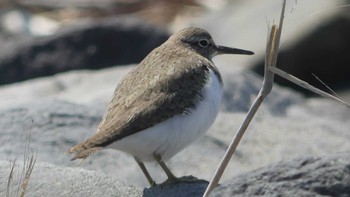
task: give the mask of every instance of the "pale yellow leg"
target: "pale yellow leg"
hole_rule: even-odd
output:
[[[158,155],[154,155],[154,158],[164,171],[168,177],[168,180],[165,182],[177,182],[178,180],[178,179],[170,170],[163,161],[162,161],[160,156]]]
[[[141,169],[149,183],[151,187],[155,185],[155,182],[150,175],[144,164],[135,157],[134,158],[135,160]]]

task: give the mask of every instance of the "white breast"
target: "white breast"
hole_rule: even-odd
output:
[[[130,154],[136,157],[141,161],[153,161],[153,154],[157,154],[161,156],[162,160],[164,161],[169,159],[186,147],[191,143],[204,135],[213,123],[218,113],[221,101],[222,87],[216,75],[210,70],[210,74],[209,83],[205,86],[204,95],[204,99],[188,114],[177,115],[154,126],[124,138],[109,145],[108,148],[114,148]]]

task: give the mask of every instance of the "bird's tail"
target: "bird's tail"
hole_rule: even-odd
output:
[[[86,142],[82,142],[82,143],[76,145],[72,147],[64,153],[67,154],[75,154],[75,155],[71,160],[81,159],[85,159],[86,158],[95,152],[100,150],[103,148],[101,147],[88,147],[86,146]]]

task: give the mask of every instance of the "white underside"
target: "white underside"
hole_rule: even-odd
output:
[[[209,83],[205,86],[204,99],[199,103],[197,107],[188,114],[177,115],[154,126],[124,138],[109,145],[108,148],[118,149],[119,150],[130,154],[136,157],[141,161],[154,161],[153,154],[160,155],[163,161],[170,159],[172,157],[197,139],[205,135],[207,131],[213,123],[218,113],[221,101],[222,87],[216,75],[210,70],[210,76]]]

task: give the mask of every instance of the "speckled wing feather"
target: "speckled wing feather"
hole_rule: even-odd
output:
[[[116,89],[105,116],[98,127],[98,131],[95,135],[81,143],[71,148],[68,152],[71,153],[75,152],[76,156],[72,159],[81,158],[85,158],[100,147],[105,147],[113,142],[148,128],[177,114],[188,113],[202,97],[202,91],[206,81],[208,78],[209,68],[214,66],[211,61],[203,57],[198,57],[197,63],[192,61],[187,57],[200,56],[189,50],[177,50],[168,46],[163,45],[153,51],[135,68],[126,76],[125,76]],[[164,47],[167,47],[167,53],[163,52]]]

